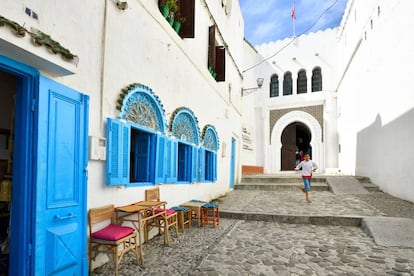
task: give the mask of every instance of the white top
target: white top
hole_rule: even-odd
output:
[[[303,175],[301,176],[305,176],[309,177],[312,176],[312,171],[317,169],[318,168],[317,164],[313,161],[311,160],[307,161],[303,160],[304,161],[301,161],[295,169],[296,170],[300,170],[298,169],[302,168],[301,174]]]

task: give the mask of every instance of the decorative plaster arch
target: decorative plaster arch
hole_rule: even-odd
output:
[[[150,88],[141,84],[132,84],[123,89],[118,101],[120,113],[118,117],[134,123],[160,132],[165,134],[167,129],[167,123],[165,117],[165,112],[162,103]]]
[[[202,134],[202,142],[205,148],[209,149],[213,151],[217,152],[219,148],[219,140],[217,132],[214,126],[210,125],[206,125],[203,129]]]
[[[281,147],[282,149],[281,137],[284,130],[287,126],[295,122],[299,122],[302,123],[308,127],[311,133],[311,138],[310,145],[312,148],[312,157],[319,166],[321,172],[324,170],[324,157],[323,150],[322,133],[322,129],[319,123],[313,116],[308,113],[301,111],[292,111],[282,116],[275,124],[272,129],[269,150],[265,154],[269,155],[268,161],[265,169],[267,173],[275,173],[281,171]]]
[[[171,118],[170,129],[172,135],[177,138],[184,141],[195,144],[195,145],[199,145],[200,141],[200,130],[198,124],[198,120],[190,109],[185,107],[181,107],[176,109],[173,113]]]

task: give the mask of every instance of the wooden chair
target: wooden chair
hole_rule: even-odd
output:
[[[107,205],[99,208],[91,208],[89,211],[89,244],[88,248],[89,262],[89,272],[92,272],[92,260],[95,260],[99,253],[107,253],[112,254],[115,268],[115,275],[118,275],[119,265],[125,253],[131,250],[136,256],[138,265],[139,263],[139,258],[137,248],[139,246],[137,242],[137,235],[133,228],[115,224],[114,219],[114,205]],[[93,231],[93,227],[98,223],[102,226],[105,222],[109,223],[103,228],[97,231]]]
[[[152,227],[157,227],[160,232],[162,228],[167,233],[164,233],[164,239],[165,244],[169,244],[170,239],[169,238],[169,228],[174,227],[176,231],[176,235],[178,236],[178,220],[177,211],[170,209],[166,209],[164,214],[161,219],[156,220],[147,224],[147,236]],[[149,189],[145,190],[145,201],[160,201],[160,191],[158,186],[157,188]],[[156,209],[155,212],[163,212],[163,209]]]

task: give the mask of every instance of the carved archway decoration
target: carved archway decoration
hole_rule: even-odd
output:
[[[189,109],[185,107],[181,107],[176,109],[173,113],[171,117],[170,130],[172,135],[178,139],[198,145],[200,142],[200,130],[198,125],[198,121],[193,112]]]
[[[158,98],[149,87],[138,83],[134,83],[123,89],[118,99],[117,105],[117,109],[121,111],[119,117],[120,118],[136,124],[165,134],[167,127],[167,123],[165,117],[165,112],[163,106]]]
[[[213,151],[217,151],[219,148],[219,141],[217,132],[214,126],[210,125],[206,125],[203,129],[202,134],[202,142],[204,147],[208,149]]]

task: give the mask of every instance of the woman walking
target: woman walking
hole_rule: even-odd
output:
[[[309,195],[311,185],[312,173],[313,172],[318,168],[317,164],[310,159],[310,157],[309,153],[305,153],[304,158],[304,160],[299,163],[295,168],[296,172],[297,171],[301,169],[302,178],[304,183],[304,187],[301,187],[301,189],[305,194],[307,203],[311,203],[311,201]]]

